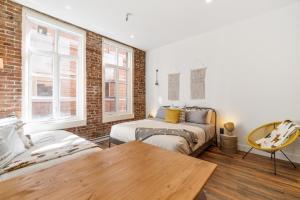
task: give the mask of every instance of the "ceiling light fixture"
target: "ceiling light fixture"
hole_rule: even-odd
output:
[[[69,5],[66,5],[65,8],[67,10],[71,10],[73,8]]]
[[[213,0],[206,0],[206,3],[209,4],[213,2]]]

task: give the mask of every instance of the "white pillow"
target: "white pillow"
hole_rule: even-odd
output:
[[[8,145],[4,139],[0,138],[0,169],[4,167],[8,164],[10,163],[10,162],[14,157],[14,155],[11,149],[10,149]]]
[[[24,131],[23,128],[24,124],[21,120],[17,120],[19,121],[16,124],[16,131],[23,143],[27,149],[28,149],[33,146],[33,142],[32,142],[31,138],[24,135]]]
[[[16,127],[17,127],[15,120],[14,122],[13,120],[8,122],[2,123],[4,121],[0,120],[0,134],[0,138],[2,138],[13,153],[13,155],[14,157],[26,151],[25,146],[23,142],[16,131]]]
[[[14,117],[11,117],[0,119],[0,129],[1,127],[1,126],[10,125],[15,125],[15,128],[17,133],[27,149],[34,145],[33,144],[31,140],[31,139],[24,135],[23,127],[24,123],[16,117],[12,116]]]

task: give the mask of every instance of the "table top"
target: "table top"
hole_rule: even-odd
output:
[[[140,142],[132,142],[121,145],[74,159],[37,172],[17,177],[0,183],[0,199],[68,199],[72,200],[83,199],[144,199],[170,199],[174,200],[178,199],[182,199],[186,200],[193,199],[199,195],[205,184],[216,168],[216,164],[166,150]]]

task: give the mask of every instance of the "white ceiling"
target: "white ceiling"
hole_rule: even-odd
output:
[[[262,14],[271,10],[280,8],[298,0],[210,0],[212,3],[206,3],[207,0],[109,0],[14,0],[17,2],[34,9],[79,26],[141,49],[147,50],[190,37],[218,28],[227,24],[233,23],[244,19]],[[125,21],[125,16],[128,12],[133,14],[127,23]],[[130,37],[133,33],[134,39]]]

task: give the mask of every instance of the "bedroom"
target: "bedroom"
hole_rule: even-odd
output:
[[[243,159],[243,155],[250,149],[248,133],[265,124],[291,119],[296,125],[300,120],[298,87],[300,40],[300,2],[296,0],[222,0],[164,1],[92,1],[88,3],[74,1],[0,0],[0,87],[1,157],[8,162],[1,163],[0,196],[17,199],[31,199],[48,195],[53,200],[71,192],[69,199],[88,199],[91,195],[95,199],[168,199],[194,199],[200,195],[199,199],[300,199],[299,157],[300,143],[298,139],[276,154],[269,151],[254,150]],[[126,167],[130,166],[138,170],[151,159],[153,170],[148,172],[163,182],[155,183],[139,180],[144,173],[135,173]],[[14,137],[26,147],[18,148],[5,139],[6,124],[12,122],[18,129],[18,135]],[[191,165],[179,177],[173,174],[184,165],[169,166],[170,162],[182,160]],[[94,188],[95,181],[90,178],[94,174],[86,174],[91,167],[107,183]],[[162,147],[153,151],[153,158],[146,152],[141,156],[126,144],[147,151],[152,145]],[[178,179],[192,171],[195,178],[186,179],[188,184],[184,187]],[[36,182],[45,190],[28,193],[29,186],[37,187]],[[71,185],[65,191],[58,188],[63,179]],[[130,141],[138,139],[150,144],[145,147]],[[79,179],[86,183],[89,191],[75,183]],[[24,178],[30,180],[27,187],[19,184]],[[105,166],[120,172],[120,176],[115,176]],[[13,148],[14,154],[6,158],[4,153]],[[78,177],[71,178],[69,171],[78,172]],[[59,170],[61,179],[51,177]],[[90,156],[99,154],[104,161]],[[159,169],[167,166],[169,170],[164,173]],[[170,191],[159,184],[171,185]],[[179,123],[171,123],[175,114]],[[131,161],[122,163],[122,156]],[[51,188],[60,191],[48,194]],[[296,168],[286,159],[285,155],[295,164]],[[194,168],[198,164],[211,166]],[[91,164],[99,162],[99,169]],[[54,184],[45,185],[51,179]],[[166,154],[165,158],[155,154]],[[125,179],[129,174],[133,180]],[[134,155],[126,155],[127,150]],[[85,159],[92,162],[79,162]],[[106,185],[119,185],[114,188]],[[162,166],[154,165],[159,161]],[[175,176],[165,177],[169,173]],[[28,153],[33,157],[28,160]],[[10,169],[4,174],[3,169]],[[124,142],[130,143],[117,145]]]

